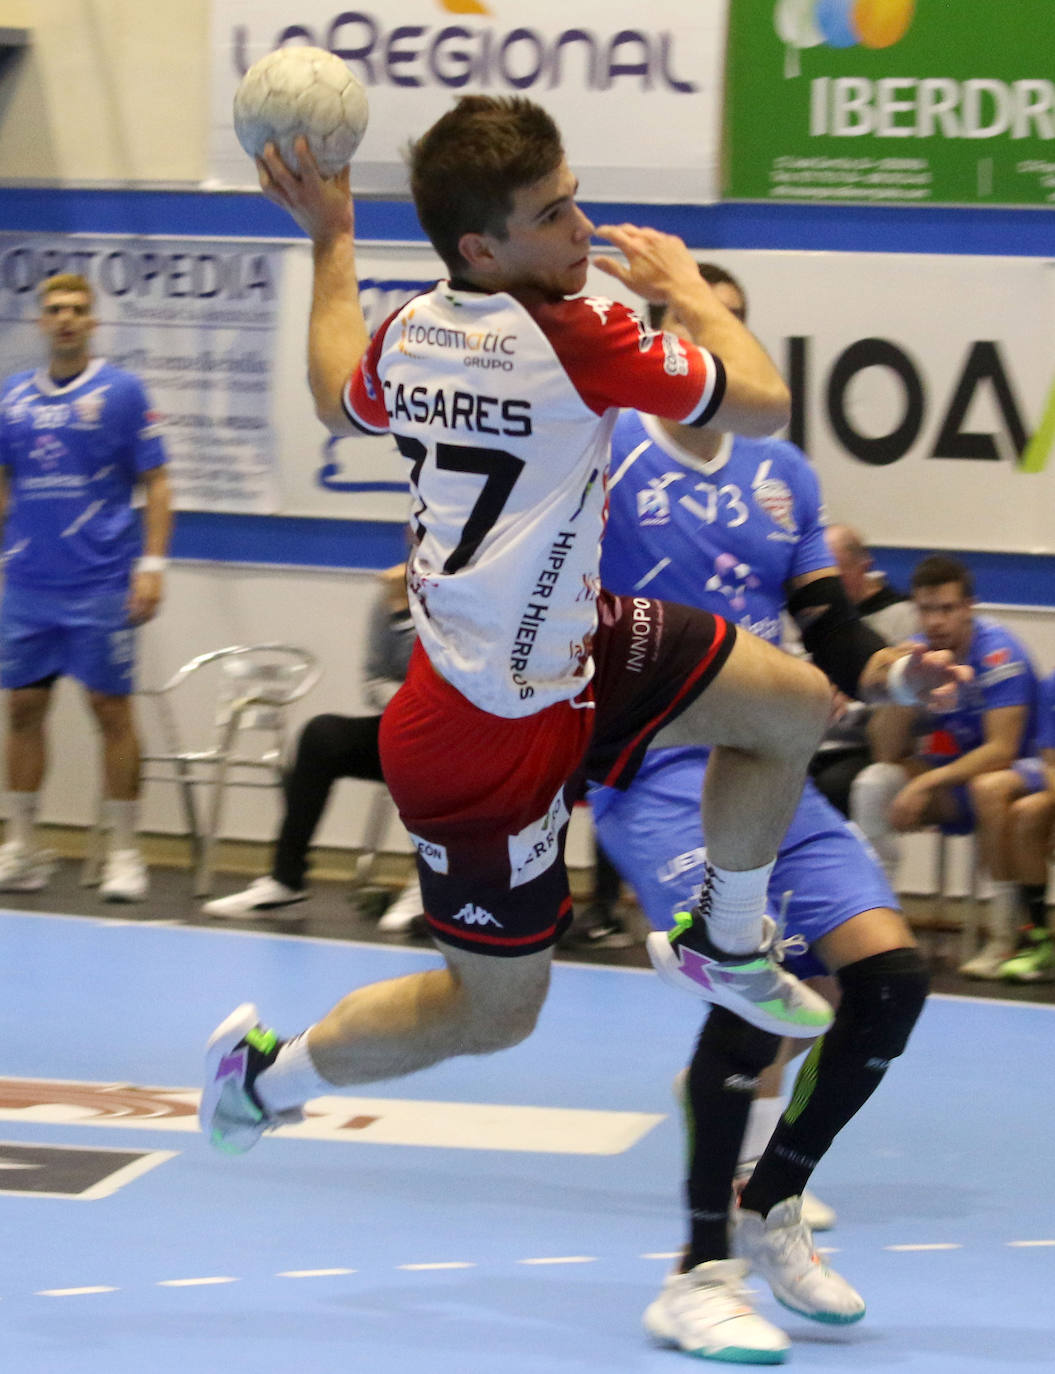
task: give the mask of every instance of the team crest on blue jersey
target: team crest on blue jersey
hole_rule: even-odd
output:
[[[789,486],[782,480],[775,478],[766,478],[753,487],[754,502],[778,525],[784,530],[793,535],[799,532],[795,521],[793,497]]]
[[[78,420],[85,426],[94,426],[98,424],[102,413],[108,386],[101,386],[73,400],[73,408]]]
[[[652,526],[667,525],[670,521],[670,501],[665,485],[660,485],[665,479],[652,479],[649,486],[638,490],[637,495],[638,518],[641,525]]]

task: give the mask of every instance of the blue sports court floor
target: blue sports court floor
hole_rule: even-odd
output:
[[[310,1121],[234,1160],[214,1154],[193,1129],[202,1042],[235,1003],[250,998],[279,1030],[300,1029],[355,985],[434,964],[436,955],[415,950],[151,923],[0,912],[3,1072],[0,1082],[0,1368],[13,1374],[185,1374],[189,1371],[406,1374],[577,1374],[581,1371],[676,1371],[689,1357],[648,1347],[638,1324],[680,1240],[680,1139],[669,1087],[692,1042],[700,1012],[645,971],[560,965],[539,1031],[521,1048],[489,1059],[455,1061],[399,1082],[315,1104]],[[794,1338],[790,1369],[880,1374],[1024,1374],[1051,1370],[1055,1356],[1055,1190],[1052,1186],[1055,1007],[934,997],[906,1055],[817,1172],[815,1189],[839,1210],[839,1227],[823,1239],[870,1304],[867,1319],[846,1331],[816,1326],[782,1311],[763,1290],[758,1306]]]

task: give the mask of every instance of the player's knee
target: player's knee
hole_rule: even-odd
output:
[[[889,830],[888,812],[891,802],[906,783],[906,774],[899,765],[890,763],[873,763],[861,770],[853,781],[850,791],[851,817],[869,839]]]
[[[471,1016],[465,1028],[463,1053],[475,1055],[485,1055],[512,1048],[526,1040],[535,1029],[541,1007],[541,1002],[537,1005],[525,1004],[505,1010],[500,1014],[488,1012]]]
[[[1001,770],[994,772],[980,774],[969,780],[967,786],[973,804],[976,810],[987,813],[996,810],[1001,810],[1009,804],[1021,787],[1017,774],[1010,770]]]
[[[929,990],[929,974],[917,948],[900,948],[865,958],[843,967],[837,976],[843,994],[836,1020],[846,1041],[864,1057],[866,1065],[882,1072],[890,1061],[902,1054],[921,1012]]]
[[[720,1056],[733,1072],[755,1079],[775,1060],[782,1040],[778,1035],[758,1029],[722,1007],[716,1006],[710,1010],[700,1037],[700,1046]]]
[[[322,765],[333,755],[340,736],[340,726],[343,718],[335,714],[320,714],[310,719],[302,730],[297,747],[297,765],[315,768]]]

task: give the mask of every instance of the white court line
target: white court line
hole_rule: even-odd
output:
[[[563,1257],[551,1257],[529,1258],[516,1261],[520,1264],[536,1266],[554,1264],[578,1264],[596,1262],[598,1257],[586,1256],[565,1256]]]
[[[446,1262],[430,1262],[402,1264],[396,1267],[401,1270],[412,1271],[459,1270],[477,1267],[475,1262],[453,1261]]]
[[[336,1267],[332,1268],[286,1271],[281,1271],[276,1274],[277,1277],[292,1278],[311,1278],[333,1276],[342,1276],[358,1273],[356,1269]]]
[[[1011,1241],[1006,1243],[1008,1247],[1017,1248],[1055,1247],[1055,1239],[1040,1239],[1036,1240],[1027,1240]]]
[[[209,1277],[202,1277],[164,1280],[158,1281],[156,1286],[166,1286],[176,1288],[228,1284],[240,1281],[236,1276],[211,1276]]]
[[[60,1297],[108,1293],[119,1291],[117,1287],[100,1285],[75,1288],[43,1290],[37,1291],[36,1296]]]
[[[895,1252],[938,1251],[958,1250],[964,1247],[958,1243],[930,1243],[928,1244],[901,1244],[883,1246],[884,1250]]]

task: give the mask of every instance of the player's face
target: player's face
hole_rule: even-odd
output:
[[[553,173],[514,193],[512,209],[506,223],[506,239],[488,237],[497,279],[502,288],[534,287],[554,296],[574,295],[583,289],[587,275],[589,242],[594,226],[574,202],[579,183],[563,160]]]
[[[969,644],[972,630],[973,602],[958,582],[951,582],[940,586],[917,588],[912,596],[919,615],[921,628],[929,647],[936,650],[948,650],[956,654],[964,653]]]
[[[740,291],[730,283],[720,282],[711,286],[714,294],[741,323],[746,322],[746,303]],[[661,328],[666,332],[674,333],[683,338],[690,339],[691,336],[674,311],[668,308],[665,313],[661,322]]]
[[[84,291],[51,291],[44,300],[40,320],[40,327],[48,343],[51,361],[57,363],[74,362],[86,352],[89,340],[96,323],[92,313],[90,298]]]

